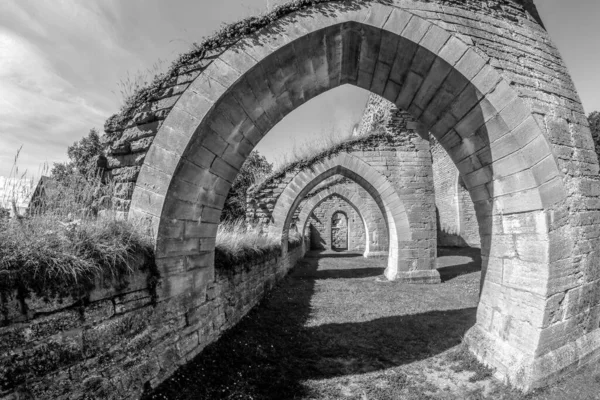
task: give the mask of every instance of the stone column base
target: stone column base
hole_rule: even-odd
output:
[[[426,270],[404,271],[399,271],[396,276],[393,280],[401,282],[419,284],[437,284],[441,283],[441,278],[439,272],[434,269],[432,270]]]
[[[494,369],[494,376],[502,381],[526,392],[549,385],[566,376],[585,365],[600,362],[600,328],[555,350],[538,357],[523,352],[511,346],[506,342],[486,332],[476,324],[466,334],[464,340],[471,352],[485,365]]]

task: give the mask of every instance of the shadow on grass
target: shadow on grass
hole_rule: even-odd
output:
[[[438,251],[438,257],[437,261],[438,265],[437,269],[440,274],[442,283],[446,282],[459,276],[475,272],[481,271],[482,262],[480,248],[440,248]]]
[[[335,250],[312,250],[306,253],[305,258],[315,258],[319,259],[326,258],[348,258],[363,257],[363,253],[359,252],[350,251],[342,250],[343,251]]]
[[[323,278],[349,278],[368,277],[380,274],[383,268],[360,268],[363,263],[355,263],[359,268],[346,270],[318,270],[319,259],[305,259],[284,282],[238,324],[157,388],[154,392],[145,395],[143,399],[290,399],[311,398],[318,396],[303,382],[309,379],[315,380],[378,371],[431,357],[459,344],[464,334],[475,322],[476,308],[469,308],[386,317],[363,321],[362,311],[352,315],[355,322],[329,323],[307,327],[312,311],[311,302],[317,281]],[[342,309],[332,309],[332,316],[341,313]]]
[[[363,278],[381,276],[384,272],[385,268],[381,267],[353,268],[345,268],[342,263],[341,268],[329,269],[319,269],[319,259],[332,258],[338,258],[342,256],[334,254],[325,254],[320,257],[314,255],[302,263],[301,267],[298,267],[291,271],[290,275],[295,278],[315,280],[326,279],[342,279]],[[344,258],[351,258],[353,263],[361,261],[356,259],[357,255],[350,253],[345,253],[350,255]]]
[[[305,279],[342,279],[363,278],[381,276],[384,272],[385,268],[360,268],[358,269],[353,269],[345,270],[341,269],[319,270],[306,270],[296,272],[292,275],[296,278]]]

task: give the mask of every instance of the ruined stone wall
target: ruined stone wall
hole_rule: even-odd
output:
[[[459,208],[457,196],[457,184],[459,172],[454,164],[446,152],[434,138],[430,136],[431,151],[432,155],[436,210],[438,242],[438,246],[451,246],[464,247],[466,244],[460,236],[460,231]]]
[[[279,197],[296,175],[316,164],[323,158],[343,152],[356,156],[365,161],[386,176],[392,175],[391,170],[397,169],[400,162],[396,158],[405,152],[399,153],[403,149],[407,152],[412,152],[420,142],[419,136],[412,130],[407,130],[404,134],[394,135],[375,135],[362,138],[348,144],[342,144],[339,149],[330,149],[325,151],[320,155],[311,160],[304,161],[299,166],[293,165],[276,174],[269,177],[258,185],[249,189],[247,196],[247,209],[246,216],[249,221],[265,224],[271,223],[271,215]],[[317,192],[319,186],[312,191]],[[322,187],[326,185],[325,181]]]
[[[391,102],[378,95],[372,94],[368,98],[357,132],[357,136],[362,136],[381,131],[391,134],[409,131],[416,131],[418,125],[410,115],[405,111],[399,109]]]
[[[435,207],[433,192],[433,177],[429,147],[429,142],[416,133],[412,119],[407,113],[399,113],[398,118],[402,117],[404,131],[394,130],[394,134],[386,133],[365,137],[344,148],[345,153],[358,157],[386,177],[398,194],[407,212],[411,230],[416,238],[410,245],[410,251],[415,260],[417,269],[430,269],[424,265],[435,259],[436,255]],[[271,224],[271,216],[279,197],[292,180],[306,169],[310,169],[310,163],[305,162],[299,167],[294,167],[271,177],[258,186],[249,190],[247,201],[247,220],[264,224]],[[319,162],[319,156],[314,160],[315,164]]]
[[[433,172],[433,179],[436,209],[437,241],[438,246],[465,247],[480,247],[480,243],[477,220],[473,203],[466,189],[458,186],[459,175],[458,170],[448,154],[430,134],[429,138]],[[406,113],[398,109],[394,104],[380,96],[372,94],[368,99],[359,128],[359,133],[364,134],[381,129],[387,132],[401,132],[409,127],[416,128],[415,123],[405,117]]]
[[[354,182],[343,176],[339,175],[335,175],[327,179],[322,182],[309,192],[301,202],[295,211],[293,216],[292,225],[295,225],[299,223],[299,217],[301,212],[309,201],[317,195],[329,189],[340,187],[344,187],[348,188],[355,184]],[[360,187],[357,185],[357,191]],[[298,229],[302,229],[302,227],[298,227]]]
[[[560,73],[566,73],[566,68],[562,63],[555,48],[549,42],[541,46],[535,33],[541,21],[532,0],[489,0],[484,2],[477,0],[443,0],[419,1],[395,1],[396,5],[451,31],[472,42],[488,56],[498,58],[492,60],[495,67],[510,74],[525,96],[539,98],[529,83],[524,81],[519,75],[523,73],[535,80],[541,79],[540,84],[551,89],[551,93],[561,95],[568,102],[569,97],[578,97],[571,82],[560,78]],[[117,188],[114,201],[121,210],[128,211],[134,187],[148,151],[158,131],[180,97],[203,70],[213,62],[213,57],[203,54],[190,56],[149,91],[106,121],[104,129],[107,134],[105,140],[108,165],[108,176],[115,181]],[[578,116],[575,123],[582,124],[582,119]],[[522,28],[516,29],[514,23],[521,24]],[[566,84],[567,93],[562,89]],[[546,66],[546,61],[550,61],[550,65]],[[578,114],[584,111],[577,109]],[[228,147],[225,141],[222,146]]]
[[[426,117],[439,133],[448,132],[448,144],[465,174],[482,219],[481,236],[486,277],[475,326],[467,337],[470,348],[497,370],[497,374],[528,390],[598,356],[599,281],[600,241],[598,163],[581,103],[562,59],[541,24],[531,0],[436,0],[428,1],[394,0],[387,3],[412,14],[408,35],[435,52],[444,52],[444,59],[456,68],[448,70],[448,89],[453,91],[452,84],[461,81],[455,72],[460,70],[478,92],[439,92]],[[258,64],[241,54],[238,60],[227,51],[232,67],[211,51],[204,57],[189,56],[185,67],[171,75],[168,81],[121,118],[112,118],[105,128],[111,136],[109,155],[110,174],[121,184],[119,201],[125,211],[148,144],[166,117],[175,115],[152,146],[152,163],[145,165],[144,179],[136,189],[136,209],[166,225],[174,204],[189,208],[190,223],[219,214],[214,209],[195,208],[197,199],[177,203],[169,198],[183,193],[166,193],[173,176],[182,176],[180,166],[190,167],[188,175],[218,209],[218,196],[224,195],[247,149],[252,149],[265,132],[257,130],[242,140],[223,129],[210,134],[198,129],[206,114],[201,106],[211,107],[233,85],[234,69],[244,70]],[[420,93],[438,90],[444,71],[428,68],[427,52],[418,52],[407,57],[418,69],[404,91],[410,94],[420,86]],[[292,92],[291,105],[302,100],[295,92],[283,90],[293,74],[277,76],[291,65],[274,57],[263,65],[271,67],[266,77],[279,87],[275,93],[259,93],[262,100],[282,99],[279,110],[289,112],[288,95]],[[214,80],[224,82],[223,91],[194,80],[201,91],[190,91],[178,102],[181,92],[213,58],[221,63],[212,70],[230,66]],[[196,237],[180,236],[169,242],[171,253],[190,259],[189,248],[198,249]],[[478,116],[486,118],[483,135],[494,144],[494,156],[478,151],[480,135],[467,136],[481,126]],[[357,2],[352,5],[365,10],[362,21],[379,21],[381,4],[369,11],[369,2]],[[382,68],[372,75],[364,74],[368,88],[385,83],[390,71]],[[258,54],[262,59],[271,44],[281,43],[280,37],[270,42],[267,34],[255,36],[268,42]],[[359,43],[373,43],[374,54],[379,48],[377,40],[372,36]],[[192,179],[200,175],[197,170],[220,179]],[[419,102],[413,102],[411,112],[420,116]],[[211,253],[210,234],[205,234],[206,250]],[[449,106],[444,101],[447,95],[458,95]],[[307,13],[297,19],[312,26]],[[224,105],[221,109],[238,111],[243,107]],[[234,125],[245,117],[228,115]],[[272,31],[292,32],[282,24]],[[263,85],[262,75],[250,83]],[[209,96],[210,103],[198,100],[203,94]],[[336,11],[333,5],[326,11],[331,15]],[[247,99],[255,95],[248,86]],[[189,225],[181,218],[177,227]],[[390,78],[390,89],[399,91]],[[181,107],[170,113],[176,101]],[[314,60],[327,61],[326,55]],[[467,53],[453,52],[456,47]],[[173,266],[165,262],[165,271]],[[181,276],[173,274],[173,282]],[[422,86],[419,79],[428,79]]]
[[[33,296],[25,300],[29,308],[27,314],[22,314],[19,302],[15,298],[0,305],[6,312],[0,328],[0,399],[28,398],[39,399],[139,398],[146,383],[155,386],[170,375],[175,369],[201,352],[204,347],[214,341],[226,330],[233,326],[257,304],[304,254],[304,246],[298,246],[283,257],[276,255],[251,263],[232,267],[230,271],[217,270],[207,289],[193,293],[186,299],[187,311],[181,312],[181,299],[171,299],[164,294],[174,282],[166,282],[157,288],[158,299],[147,288],[147,276],[142,274],[132,276],[127,287],[117,290],[111,288],[94,290],[85,302],[47,302]]]
[[[335,212],[340,211],[344,212],[348,219],[348,250],[364,251],[366,242],[364,225],[361,218],[353,207],[341,197],[333,195],[332,197],[322,202],[319,206],[315,208],[308,221],[311,237],[311,249],[319,249],[332,250],[332,217]]]

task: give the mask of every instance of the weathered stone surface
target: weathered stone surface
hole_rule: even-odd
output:
[[[173,298],[159,297],[155,304],[147,289],[122,292],[99,290],[90,297],[104,299],[94,301],[80,311],[68,308],[69,304],[62,304],[62,308],[31,304],[44,312],[23,323],[7,321],[0,329],[0,398],[20,398],[19,393],[29,395],[36,399],[121,398],[138,398],[147,383],[155,386],[181,364],[190,360],[223,332],[237,323],[295,264],[304,254],[304,245],[291,250],[284,258],[275,253],[261,261],[230,267],[230,271],[220,271],[209,279],[203,279],[209,287],[198,297],[198,289],[191,288]],[[140,274],[129,288],[139,287],[135,281],[146,281],[146,275]],[[170,286],[169,277],[162,277],[162,285]]]
[[[251,146],[235,147],[242,143],[254,143],[291,110],[325,91],[347,82],[377,93],[416,116],[449,154],[472,197],[480,224],[480,241],[487,274],[476,325],[466,337],[472,349],[482,361],[496,368],[497,375],[524,389],[540,386],[598,357],[600,349],[593,313],[597,305],[596,287],[600,228],[596,222],[600,203],[590,182],[598,180],[598,164],[578,97],[563,61],[544,29],[532,0],[457,1],[453,0],[395,0],[387,4],[360,2],[350,10],[343,7],[333,13],[331,4],[313,6],[310,15],[284,15],[276,33],[265,30],[238,41],[235,45],[248,48],[241,57],[232,48],[187,68],[154,97],[134,110],[128,120],[111,119],[106,128],[117,141],[128,131],[135,140],[156,135],[141,173],[127,153],[110,162],[109,172],[118,182],[137,182],[132,198],[123,198],[120,207],[152,220],[157,241],[162,244],[161,225],[174,218],[194,223],[214,222],[222,204],[214,198],[206,198],[195,204],[183,202],[170,192],[171,182],[185,177],[189,183],[225,195],[238,164]],[[410,268],[420,268],[427,241],[425,225],[415,235],[424,247],[412,249],[409,242],[389,242],[402,250],[389,259],[397,263],[400,255],[410,260]],[[169,246],[160,247],[159,259],[170,260],[210,250],[211,244],[192,246],[185,234],[172,243],[181,249],[168,258]],[[514,286],[525,286],[536,301],[527,319],[539,321],[552,314],[549,325],[532,330],[519,312],[523,299]],[[182,166],[204,149],[215,155],[203,174],[189,175]],[[165,371],[172,371],[172,354],[178,353],[175,344],[166,342],[158,354]],[[419,189],[408,180],[394,191],[388,186],[381,196],[416,195]],[[572,307],[563,313],[556,310],[555,296],[562,292]],[[425,217],[426,212],[417,212],[419,202],[394,207]],[[529,220],[536,220],[535,233],[517,234]],[[155,177],[151,171],[160,171],[167,185],[154,185]],[[180,114],[175,98],[179,98],[188,115]],[[418,179],[419,159],[409,171]],[[398,225],[410,229],[408,222],[398,217]],[[216,115],[227,115],[230,124],[218,119]],[[394,58],[384,49],[395,48]],[[590,300],[577,307],[582,296]],[[385,175],[388,180],[396,174],[390,171]],[[228,101],[230,94],[239,103]],[[339,35],[341,22],[345,32]],[[291,205],[289,198],[281,203]]]

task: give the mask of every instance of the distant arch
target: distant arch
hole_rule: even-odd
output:
[[[310,216],[315,209],[325,201],[335,195],[339,196],[347,202],[359,215],[364,226],[366,239],[364,256],[368,257],[371,251],[371,232],[378,232],[377,235],[380,239],[387,236],[387,224],[384,231],[379,232],[379,227],[370,212],[366,210],[357,208],[356,204],[361,204],[362,200],[359,193],[346,187],[338,185],[325,189],[309,199],[303,206],[298,216],[298,221],[297,225],[300,231],[305,237],[308,221]]]
[[[388,258],[388,266],[385,273],[389,279],[395,279],[400,276],[409,278],[415,269],[410,269],[419,260],[411,259],[407,252],[402,253],[409,256],[403,259],[399,258],[399,252],[408,248],[413,240],[407,214],[403,204],[394,187],[384,176],[364,161],[353,155],[346,153],[340,153],[316,163],[309,169],[299,172],[287,185],[278,198],[272,213],[272,230],[282,235],[283,251],[287,251],[288,232],[295,211],[305,196],[319,184],[334,175],[341,175],[350,179],[357,183],[371,195],[382,212],[388,228],[389,245]],[[438,271],[430,270],[435,275]],[[428,271],[419,271],[423,274]]]

